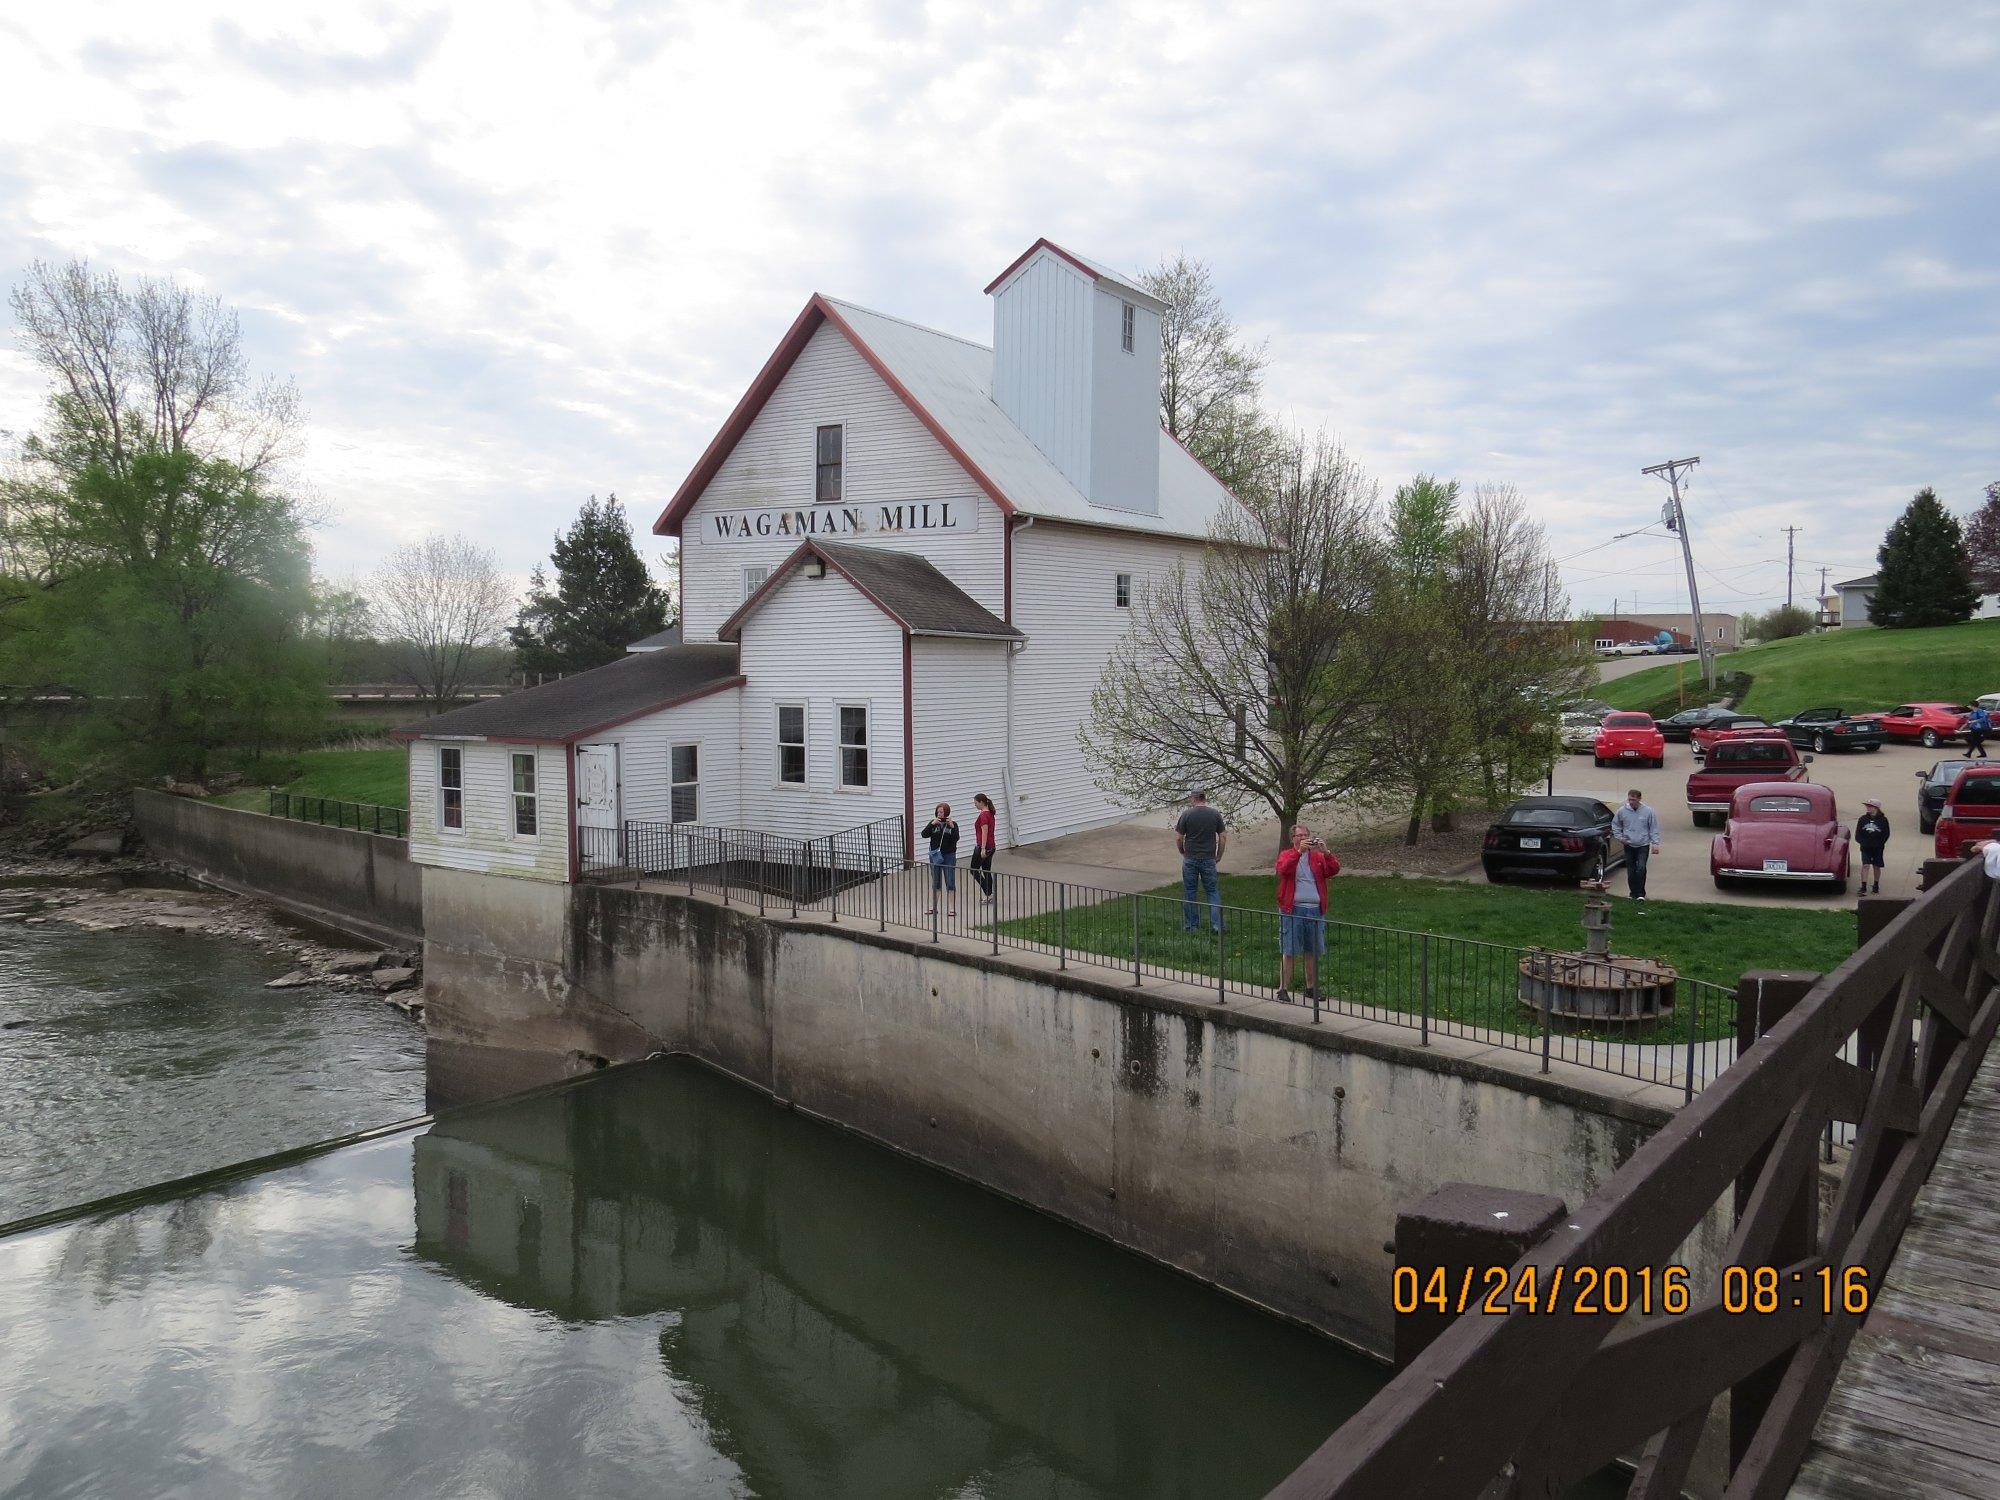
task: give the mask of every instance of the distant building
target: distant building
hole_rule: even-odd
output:
[[[1879,583],[1879,575],[1871,574],[1837,583],[1828,598],[1834,600],[1830,618],[1826,618],[1823,601],[1823,621],[1829,628],[1850,625],[1871,625],[1870,608]],[[1971,618],[1976,619],[2000,618],[2000,593],[1989,593],[1981,596],[1975,605]]]
[[[1712,651],[1720,653],[1733,650],[1741,644],[1738,616],[1703,610],[1702,625]],[[1694,621],[1691,613],[1663,613],[1640,617],[1646,622],[1692,640]]]
[[[1692,646],[1692,637],[1684,630],[1676,630],[1658,621],[1624,617],[1577,621],[1578,638],[1586,639],[1593,648],[1601,651],[1620,645],[1653,643],[1664,629],[1670,634],[1676,646]]]

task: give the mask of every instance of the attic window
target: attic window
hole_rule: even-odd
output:
[[[816,440],[816,473],[815,502],[838,502],[842,499],[844,430],[840,423],[818,426]]]
[[[1135,329],[1135,308],[1130,302],[1122,304],[1121,344],[1123,352],[1134,353]]]

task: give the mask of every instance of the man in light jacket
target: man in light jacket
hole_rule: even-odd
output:
[[[1623,845],[1629,893],[1633,901],[1643,903],[1646,899],[1646,876],[1649,857],[1660,849],[1660,826],[1656,811],[1644,803],[1641,790],[1634,788],[1629,790],[1626,802],[1617,809],[1612,819],[1611,834]]]

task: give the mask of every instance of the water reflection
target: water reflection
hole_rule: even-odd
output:
[[[9,1359],[0,1366],[0,1493],[68,1495],[696,1495],[930,1497],[1259,1495],[1380,1383],[1374,1367],[1099,1242],[785,1111],[689,1064],[620,1070],[560,1093],[509,1103],[177,1202],[0,1242],[0,1327],[9,1328]]]

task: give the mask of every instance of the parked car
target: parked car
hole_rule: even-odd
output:
[[[1668,718],[1657,721],[1666,740],[1684,743],[1689,742],[1693,730],[1709,723],[1739,717],[1735,710],[1719,705],[1708,705],[1684,709]]]
[[[1819,754],[1832,750],[1880,750],[1884,737],[1880,720],[1871,716],[1850,716],[1840,707],[1820,707],[1802,711],[1776,725],[1796,744],[1808,746]]]
[[[1695,728],[1689,735],[1695,757],[1705,756],[1711,744],[1720,739],[1777,733],[1776,727],[1757,715],[1733,714],[1726,718],[1717,719]]]
[[[1613,706],[1601,700],[1582,698],[1558,704],[1560,713],[1593,713],[1600,719],[1605,715],[1614,711]]]
[[[1721,822],[1730,809],[1733,795],[1738,786],[1765,781],[1804,782],[1811,757],[1802,755],[1789,739],[1772,732],[1756,738],[1726,739],[1716,742],[1705,764],[1694,771],[1687,780],[1686,799],[1695,827]]]
[[[1567,711],[1561,716],[1558,727],[1559,742],[1565,752],[1579,753],[1592,750],[1604,715],[1596,713]]]
[[[1917,742],[1930,749],[1962,736],[1967,709],[1964,705],[1937,702],[1905,703],[1884,713],[1861,716],[1878,720],[1887,739],[1900,742]]]
[[[1732,791],[1727,824],[1711,843],[1710,862],[1712,879],[1718,888],[1734,880],[1800,882],[1830,886],[1835,893],[1845,891],[1849,877],[1850,830],[1838,821],[1833,790],[1817,783],[1781,781],[1750,781]]]
[[[2000,765],[1978,762],[1974,768],[1961,773],[1949,788],[1934,828],[1934,852],[1938,859],[1956,859],[1970,853],[1973,845],[2000,836]]]
[[[1596,799],[1577,796],[1528,796],[1512,803],[1486,831],[1481,859],[1487,880],[1497,883],[1516,875],[1551,876],[1572,882],[1602,876],[1612,817],[1611,808]]]
[[[1657,648],[1650,642],[1624,642],[1601,648],[1600,654],[1610,657],[1628,657],[1655,654]]]
[[[1986,709],[1989,714],[2000,713],[2000,692],[1981,694],[1974,701],[1974,706]]]
[[[1664,762],[1664,738],[1650,714],[1634,712],[1615,712],[1606,716],[1597,730],[1592,748],[1595,763],[1600,766],[1619,763],[1637,763],[1660,767]]]
[[[2000,766],[2000,762],[1977,760],[1952,759],[1936,761],[1929,770],[1914,773],[1920,783],[1917,802],[1919,829],[1924,835],[1933,833],[1941,810],[1951,787],[1961,772],[1969,768],[1990,765]]]

